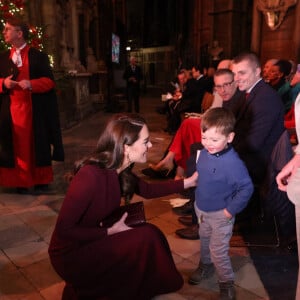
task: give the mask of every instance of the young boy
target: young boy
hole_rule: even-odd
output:
[[[232,234],[235,215],[245,208],[253,192],[253,185],[247,170],[245,166],[231,145],[234,135],[235,118],[231,111],[224,108],[212,108],[203,115],[201,123],[201,132],[203,149],[197,158],[196,167],[198,174],[198,184],[195,191],[195,209],[198,219],[199,224],[200,248],[200,262],[198,268],[189,276],[189,284],[199,284],[203,278],[207,278],[213,275],[215,268],[217,273],[220,290],[220,299],[235,299],[234,276],[229,255],[229,244]]]

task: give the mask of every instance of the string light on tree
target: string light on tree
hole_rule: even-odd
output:
[[[11,16],[17,15],[21,15],[21,17],[24,13],[24,11],[25,5],[27,1],[23,0],[8,1],[6,0],[0,0],[0,17],[1,27],[4,27],[5,23],[5,19],[6,19]],[[41,50],[44,48],[43,43],[47,37],[43,32],[43,28],[35,26],[30,25],[29,28],[29,38],[28,42],[31,46]],[[4,42],[2,37],[1,36],[0,47],[0,52],[9,49],[9,46]]]

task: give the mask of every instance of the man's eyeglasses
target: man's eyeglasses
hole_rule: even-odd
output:
[[[2,32],[13,31],[20,31],[20,29],[12,28],[8,27],[4,27],[2,31]]]
[[[220,90],[224,89],[223,90],[227,89],[231,86],[234,81],[233,79],[231,82],[225,83],[222,85],[215,85],[215,89],[220,91]]]

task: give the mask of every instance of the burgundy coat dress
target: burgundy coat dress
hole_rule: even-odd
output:
[[[167,240],[159,229],[151,224],[146,224],[124,232],[108,236],[107,229],[99,227],[99,222],[120,205],[121,197],[120,186],[117,172],[113,170],[101,169],[97,166],[87,165],[82,168],[73,179],[68,190],[60,211],[50,244],[49,253],[52,264],[58,274],[77,291],[83,291],[96,299],[124,299],[139,300],[150,299],[156,295],[171,292],[180,289],[183,283],[182,277],[177,270],[172,257]],[[153,198],[183,191],[183,180],[154,183],[148,183],[139,179],[139,194],[146,198]]]

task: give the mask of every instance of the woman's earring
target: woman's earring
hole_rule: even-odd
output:
[[[132,162],[130,158],[129,153],[127,153],[127,156],[128,166],[132,164]]]

